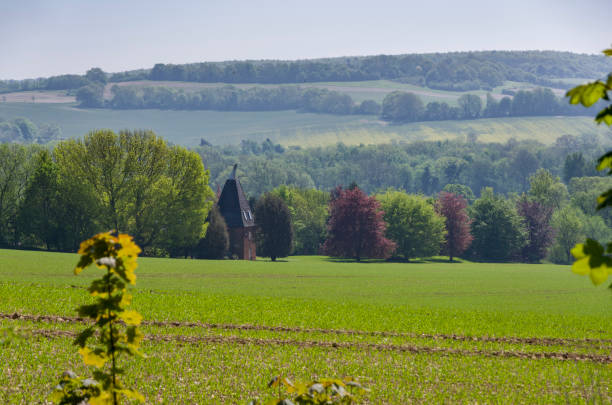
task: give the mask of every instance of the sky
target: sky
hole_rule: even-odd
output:
[[[367,0],[251,0],[247,1],[177,0],[0,0],[0,79],[23,79],[70,73],[82,74],[91,67],[99,67],[108,73],[150,67],[157,63],[176,63],[252,59],[300,59],[341,56],[482,50],[556,50],[596,54],[612,44],[612,0]]]

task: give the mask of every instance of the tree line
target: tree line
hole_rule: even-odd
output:
[[[238,169],[243,187],[250,196],[258,196],[280,185],[330,190],[339,184],[347,185],[354,181],[367,193],[374,193],[388,188],[401,189],[411,193],[433,196],[440,192],[448,184],[463,184],[476,193],[486,187],[491,187],[502,194],[527,192],[529,185],[529,177],[542,167],[564,180],[564,185],[569,186],[572,177],[597,176],[595,161],[610,144],[610,140],[591,135],[573,136],[566,135],[559,137],[552,145],[545,145],[533,140],[518,141],[511,139],[504,143],[486,143],[477,141],[477,134],[454,140],[436,141],[420,141],[373,145],[346,145],[341,143],[324,147],[303,148],[297,147],[284,147],[268,139],[260,143],[250,140],[243,140],[240,145],[212,146],[202,139],[202,145],[193,149],[201,156],[211,175],[211,185],[222,185],[228,177],[233,163],[240,162]]]
[[[339,92],[316,88],[304,88],[297,86],[282,86],[273,88],[257,87],[242,89],[230,85],[187,92],[181,89],[174,89],[167,87],[147,87],[141,88],[115,85],[111,88],[112,98],[106,102],[103,98],[103,88],[91,88],[77,91],[77,100],[83,107],[103,107],[117,109],[159,109],[237,111],[264,111],[295,110],[306,112],[336,114],[379,114],[381,104],[368,100],[356,105],[350,95]]]
[[[420,121],[433,121],[509,117],[575,115],[586,115],[586,109],[567,104],[563,99],[556,97],[549,88],[538,88],[530,91],[523,90],[516,92],[512,98],[507,96],[498,100],[488,92],[484,107],[481,97],[471,94],[464,94],[457,99],[457,106],[451,106],[445,102],[429,102],[426,106],[418,95],[409,92],[395,91],[385,96],[382,105],[381,118],[389,122],[400,123]]]
[[[336,91],[318,88],[304,88],[296,86],[263,87],[259,86],[243,89],[230,85],[193,91],[160,86],[146,87],[122,86],[115,85],[111,88],[112,98],[106,101],[103,96],[104,89],[100,86],[89,85],[79,89],[76,93],[76,97],[81,107],[90,108],[134,109],[210,110],[225,111],[266,111],[295,110],[305,112],[345,115],[351,114],[378,115],[383,120],[395,123],[505,117],[566,115],[580,115],[586,113],[585,109],[569,105],[555,95],[550,89],[540,88],[529,91],[522,90],[515,93],[513,97],[505,96],[499,100],[488,93],[484,107],[481,97],[471,94],[465,94],[458,98],[458,106],[452,106],[445,102],[429,102],[426,106],[419,96],[411,92],[395,91],[385,95],[382,105],[373,100],[366,100],[356,104],[350,95]]]
[[[117,134],[109,130],[98,130],[86,135],[83,139],[63,141],[51,149],[34,145],[0,144],[0,245],[15,248],[26,247],[65,251],[74,251],[80,242],[93,234],[115,228],[130,233],[147,254],[183,255],[203,237],[206,228],[205,221],[212,202],[212,192],[208,184],[209,178],[198,155],[179,146],[171,146],[150,131],[123,131]]]
[[[571,87],[555,78],[601,77],[612,69],[612,63],[601,56],[575,54],[567,52],[543,51],[485,51],[481,52],[464,52],[346,57],[291,61],[272,60],[211,62],[187,64],[157,64],[151,69],[143,69],[106,75],[106,79],[111,82],[138,80],[156,80],[219,83],[264,83],[273,84],[335,81],[395,80],[436,89],[459,91],[482,89],[489,90],[505,81],[527,82],[538,85],[565,88]],[[75,89],[88,85],[89,77],[80,75],[61,75],[47,78],[0,81],[0,92],[35,90]]]
[[[610,226],[612,217],[597,215],[593,206],[584,203],[612,184],[609,179],[598,177],[573,178],[571,183],[572,199],[563,184],[543,168],[530,177],[530,189],[525,193],[504,196],[489,188],[482,190],[479,198],[475,198],[464,186],[450,185],[433,197],[392,189],[368,195],[354,183],[345,189],[339,186],[328,192],[318,190],[281,186],[253,201],[257,229],[258,255],[275,258],[295,254],[323,254],[335,257],[356,259],[377,258],[400,260],[446,255],[451,262],[456,256],[484,262],[516,262],[537,263],[543,260],[564,264],[572,262],[570,249],[586,236],[600,241],[612,236]],[[223,224],[223,218],[211,220],[211,226],[198,253],[202,258],[223,259],[227,254],[227,234],[224,226],[213,228],[213,224]]]
[[[382,145],[375,147],[348,147],[343,145],[307,150],[281,150],[269,140],[262,144],[257,155],[250,151],[240,156],[241,168],[238,173],[256,215],[262,196],[272,195],[282,200],[287,208],[293,242],[288,249],[297,255],[323,253],[351,257],[395,257],[406,259],[444,254],[487,261],[498,260],[538,261],[544,258],[561,263],[570,261],[569,248],[586,236],[601,240],[609,238],[612,215],[596,210],[594,201],[601,190],[610,188],[610,178],[593,176],[591,162],[573,143],[581,140],[565,138],[551,147],[530,143],[485,144],[461,142],[417,142],[405,145]],[[204,146],[193,151],[170,145],[149,131],[123,131],[118,134],[100,129],[80,139],[59,142],[51,149],[36,145],[0,144],[0,245],[7,247],[74,251],[81,240],[96,232],[112,229],[131,232],[147,255],[206,257],[212,248],[225,253],[224,243],[204,240],[226,230],[210,210],[214,201],[209,174],[238,156],[222,157],[220,151]],[[382,182],[376,187],[366,183],[370,191],[355,184],[359,171],[346,171],[342,177],[333,175],[343,172],[324,170],[330,163],[342,161],[342,153],[346,162],[358,162],[368,179],[379,178]],[[479,190],[463,181],[472,177],[463,175],[476,156],[486,156],[500,166],[489,167],[479,164],[471,169],[486,176],[508,173],[496,183],[484,176]],[[374,212],[368,216],[386,223],[352,224],[355,213],[362,209]],[[315,186],[304,168],[321,171],[328,185]],[[273,164],[279,155],[293,163],[280,170],[286,177],[276,177]],[[341,238],[357,229],[367,229],[370,235],[347,241]],[[423,168],[415,183],[409,174],[413,163]],[[381,244],[373,254],[366,249],[375,239],[385,237]],[[533,163],[540,161],[548,163],[562,161],[549,170]],[[401,170],[394,175],[388,162],[396,163]],[[224,181],[228,174],[221,171],[216,176]],[[300,168],[300,157],[310,162]],[[337,184],[351,184],[345,190]],[[441,175],[433,188],[433,179]],[[562,172],[564,182],[555,172]]]
[[[43,144],[60,139],[62,135],[61,128],[55,124],[43,124],[39,126],[27,118],[22,117],[18,117],[11,120],[4,120],[0,118],[0,143],[7,143],[14,142],[27,144],[28,143],[34,143]]]

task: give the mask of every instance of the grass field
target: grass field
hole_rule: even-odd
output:
[[[144,325],[146,360],[136,360],[129,369],[128,379],[146,395],[148,403],[243,403],[255,396],[265,396],[267,381],[279,372],[300,380],[319,376],[358,376],[372,388],[367,403],[542,403],[611,402],[611,294],[604,288],[593,288],[586,278],[574,276],[567,266],[425,262],[419,263],[345,262],[319,257],[292,257],[286,262],[203,261],[141,258],[133,304],[151,323]],[[78,256],[69,254],[0,250],[0,328],[18,326],[30,331],[34,336],[0,349],[4,364],[0,376],[0,403],[41,403],[63,369],[83,370],[70,337],[84,326],[73,319],[75,307],[88,300],[85,288],[98,270],[90,269],[77,278],[71,272]]]
[[[294,111],[251,112],[184,111],[83,109],[76,108],[71,104],[35,103],[0,103],[0,118],[28,117],[37,124],[56,124],[62,128],[63,137],[79,137],[96,128],[109,128],[114,130],[138,128],[151,129],[169,141],[187,146],[195,146],[204,138],[214,144],[239,144],[242,139],[264,140],[268,138],[283,145],[318,146],[342,142],[346,144],[375,144],[393,141],[408,141],[428,139],[450,139],[475,133],[481,141],[503,142],[510,138],[523,139],[535,139],[543,143],[552,143],[560,135],[609,134],[609,129],[593,125],[591,117],[534,117],[410,123],[403,125],[387,125],[373,116],[344,116],[298,113]]]

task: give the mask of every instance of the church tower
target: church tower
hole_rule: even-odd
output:
[[[227,225],[230,243],[230,251],[232,255],[236,255],[239,259],[246,260],[256,260],[255,231],[255,221],[248,202],[245,196],[241,185],[236,176],[237,164],[235,164],[230,177],[225,183],[218,200],[218,206],[221,214],[224,218]]]

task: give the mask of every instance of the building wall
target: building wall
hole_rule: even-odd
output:
[[[254,231],[254,227],[250,227],[248,228],[230,228],[228,229],[230,240],[230,251],[232,255],[236,255],[241,260],[256,260],[256,248]]]

